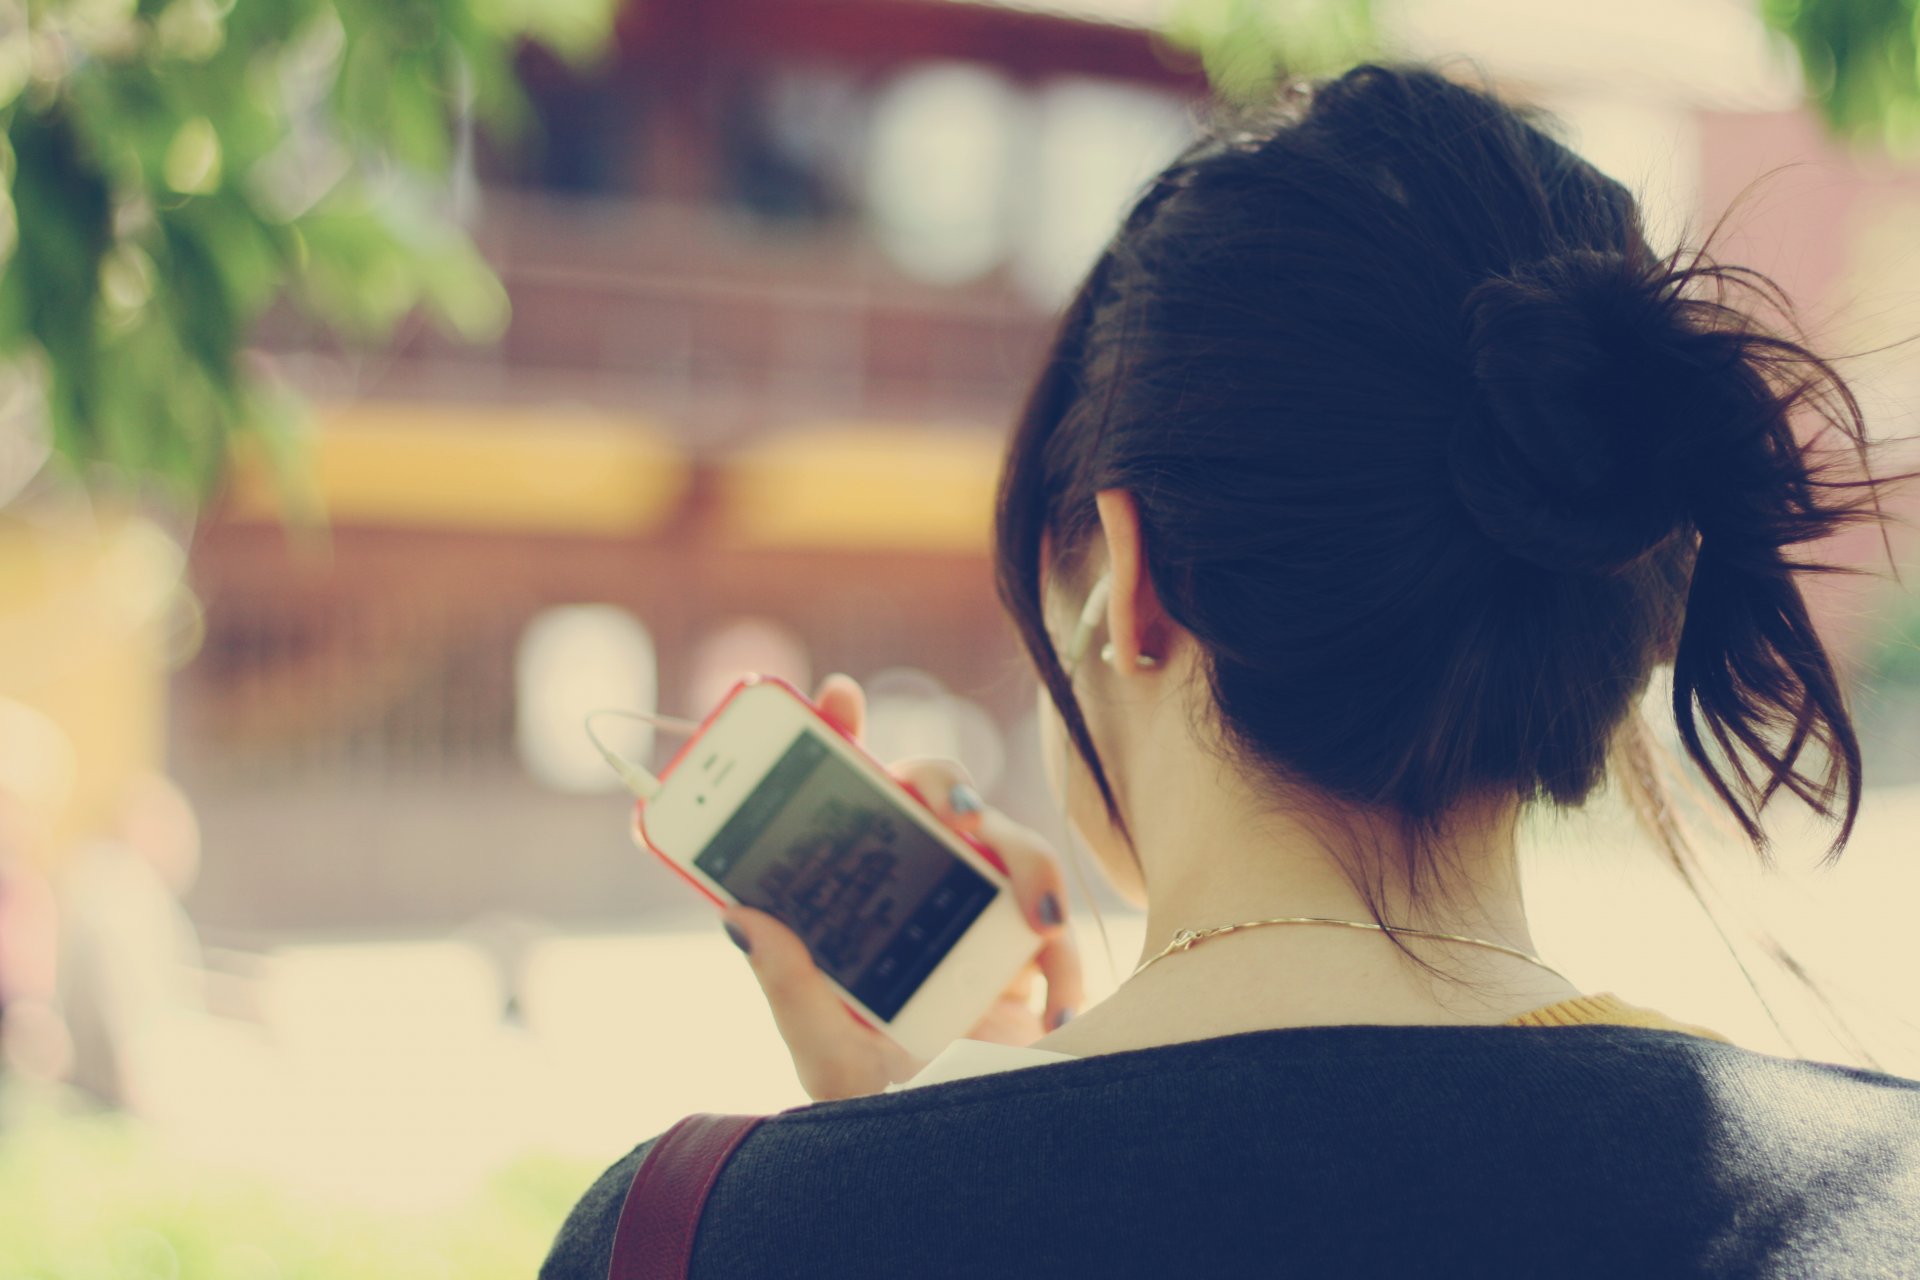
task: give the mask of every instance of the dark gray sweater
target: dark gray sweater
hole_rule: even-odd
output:
[[[1672,1031],[1598,1025],[1550,1028],[1337,1026],[1267,1031],[1075,1060],[784,1112],[751,1134],[717,1181],[696,1240],[693,1275],[702,1279],[1175,1276],[1920,1277],[1920,1081],[1767,1055]],[[606,1172],[571,1212],[541,1272],[542,1280],[604,1280],[615,1221],[645,1143]]]

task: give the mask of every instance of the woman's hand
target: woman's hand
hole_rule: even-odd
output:
[[[1039,836],[983,805],[961,765],[945,760],[913,760],[893,766],[892,773],[918,791],[948,827],[967,834],[998,853],[1009,869],[1015,899],[1043,944],[1033,962],[1015,978],[968,1037],[1015,1045],[1028,1045],[1072,1015],[1084,997],[1079,960],[1064,922],[1064,894],[1057,859]],[[924,1065],[883,1034],[857,1021],[798,936],[775,917],[749,907],[735,906],[722,912],[729,934],[745,950],[808,1095],[820,1101],[872,1094],[911,1077]],[[864,731],[865,701],[860,687],[849,677],[835,675],[824,681],[814,699],[821,714],[859,740]],[[1029,1004],[1036,979],[1046,982],[1045,1012],[1037,1015]]]

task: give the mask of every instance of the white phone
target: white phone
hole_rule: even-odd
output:
[[[715,903],[739,902],[774,915],[799,935],[854,1015],[889,1036],[917,1058],[929,1059],[969,1031],[1037,952],[1041,940],[1023,917],[997,855],[953,831],[792,687],[772,677],[750,676],[738,683],[662,773],[660,790],[635,808],[635,837]]]

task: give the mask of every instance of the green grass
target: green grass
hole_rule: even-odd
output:
[[[119,1116],[81,1113],[56,1095],[13,1088],[0,1105],[0,1280],[530,1280],[567,1210],[600,1169],[569,1160],[529,1155],[497,1173],[468,1202],[441,1213],[396,1214],[315,1199],[236,1170],[212,1168],[181,1159],[136,1123]]]

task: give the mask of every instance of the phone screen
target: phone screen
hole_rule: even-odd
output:
[[[882,1019],[891,1020],[995,896],[995,885],[898,810],[896,798],[886,795],[810,732],[802,732],[693,862],[742,902],[780,918],[804,940],[821,968]]]

